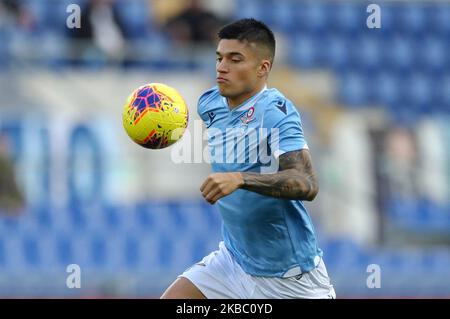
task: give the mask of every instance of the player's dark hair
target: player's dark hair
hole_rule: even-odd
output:
[[[224,26],[218,33],[219,39],[235,39],[241,41],[246,41],[250,43],[255,43],[262,46],[266,48],[269,54],[270,59],[273,61],[275,54],[275,38],[273,33],[263,22],[250,18],[246,19],[241,19]]]

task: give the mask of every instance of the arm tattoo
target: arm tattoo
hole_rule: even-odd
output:
[[[318,193],[318,185],[315,173],[312,167],[310,154],[308,150],[304,149],[299,151],[294,151],[286,153],[280,156],[279,161],[281,170],[274,174],[242,173],[244,184],[241,188],[261,194],[274,197],[280,198],[302,200],[312,201]]]

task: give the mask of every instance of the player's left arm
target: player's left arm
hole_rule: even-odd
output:
[[[270,146],[274,154],[279,153],[283,154],[278,157],[279,163],[279,171],[273,174],[263,174],[242,172],[220,173],[211,174],[206,180],[201,187],[202,194],[207,201],[213,204],[218,200],[239,188],[272,197],[296,200],[303,200],[312,201],[316,196],[318,192],[318,184],[315,172],[311,162],[311,156],[304,138],[300,116],[293,104],[284,100],[276,101],[274,105],[266,110],[264,121],[265,127],[278,129],[278,134],[271,137],[270,142]]]
[[[274,174],[241,173],[243,182],[240,188],[255,192],[261,194],[273,197],[297,200],[302,200],[313,201],[319,190],[316,174],[312,166],[310,153],[308,149],[301,149],[303,150],[293,151],[282,154],[279,158],[280,171]]]
[[[267,196],[296,200],[304,200],[311,201],[316,197],[319,188],[316,175],[312,166],[310,153],[308,149],[293,151],[282,154],[279,158],[280,171],[273,174],[243,173],[239,172],[211,174],[202,185],[201,190],[203,195],[208,202],[213,204],[219,199],[227,195],[240,188],[255,192]]]

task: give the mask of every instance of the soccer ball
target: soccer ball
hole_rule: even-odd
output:
[[[142,86],[133,91],[128,98],[125,104],[122,115],[124,128],[130,138],[138,144],[146,148],[153,149],[161,149],[170,146],[181,138],[188,124],[188,109],[181,95],[173,88],[164,84],[158,83],[151,83]]]

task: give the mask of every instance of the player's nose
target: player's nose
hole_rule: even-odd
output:
[[[227,73],[228,71],[228,69],[223,61],[222,59],[222,61],[217,63],[216,69],[217,73]]]

